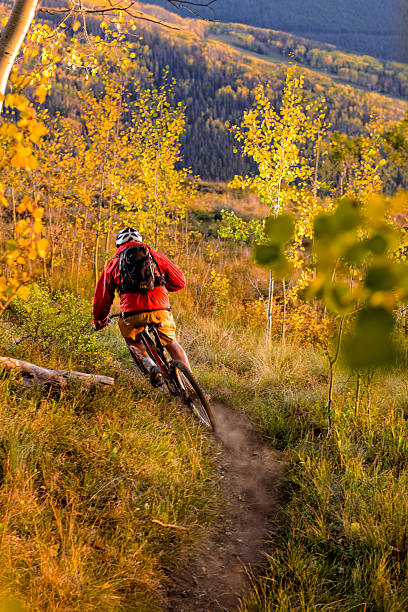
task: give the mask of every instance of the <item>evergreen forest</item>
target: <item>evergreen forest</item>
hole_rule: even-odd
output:
[[[224,22],[235,22],[268,29],[281,30],[311,39],[334,44],[340,48],[385,59],[403,60],[405,52],[404,33],[406,10],[403,0],[391,0],[385,3],[379,0],[340,0],[334,3],[327,0],[311,0],[305,3],[300,0],[290,0],[284,3],[277,0],[262,0],[255,2],[248,0],[226,0],[211,5],[209,8],[203,7],[196,12],[205,19]],[[156,4],[169,8],[164,0],[156,0]],[[191,16],[191,12],[186,9],[181,11],[184,16]],[[151,0],[146,0],[151,4]]]

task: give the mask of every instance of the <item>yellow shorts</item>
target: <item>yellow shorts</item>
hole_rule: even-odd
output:
[[[158,334],[164,346],[175,340],[175,334],[176,326],[171,311],[165,310],[159,310],[155,311],[140,313],[133,315],[125,319],[119,317],[119,328],[121,333],[125,340],[129,339],[136,340],[138,335],[142,332],[147,325],[152,323],[158,325]]]

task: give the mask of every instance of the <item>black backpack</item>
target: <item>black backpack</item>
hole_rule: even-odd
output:
[[[127,293],[146,293],[153,290],[155,287],[164,285],[165,281],[160,269],[149,248],[142,244],[139,244],[130,246],[122,251],[118,256],[119,262],[119,282],[118,291],[120,296]],[[156,266],[160,275],[155,274]]]

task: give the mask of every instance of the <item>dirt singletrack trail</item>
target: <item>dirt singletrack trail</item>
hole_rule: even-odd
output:
[[[278,453],[268,448],[244,415],[222,404],[213,402],[217,417],[217,438],[221,475],[220,483],[231,502],[227,503],[224,514],[213,528],[189,552],[183,567],[172,577],[168,593],[168,610],[172,612],[232,612],[237,610],[240,600],[249,589],[249,572],[263,560],[267,537],[278,525],[279,510],[281,506],[284,465]]]

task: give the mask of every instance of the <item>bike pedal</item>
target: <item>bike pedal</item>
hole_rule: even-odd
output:
[[[160,369],[156,366],[152,368],[151,369],[149,375],[151,385],[155,388],[158,388],[164,385],[164,380]]]

